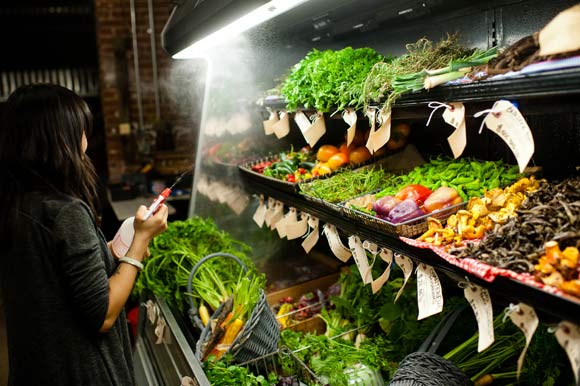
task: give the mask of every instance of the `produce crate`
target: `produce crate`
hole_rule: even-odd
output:
[[[239,365],[244,366],[255,375],[263,375],[266,379],[270,373],[274,373],[278,378],[285,377],[291,378],[284,383],[280,380],[278,384],[287,385],[291,385],[294,381],[302,385],[323,385],[322,381],[297,357],[287,348],[282,346],[275,352],[252,360]]]
[[[443,223],[452,215],[456,213],[457,211],[466,207],[467,202],[463,202],[401,223],[395,224],[347,206],[353,203],[358,206],[365,206],[361,204],[370,200],[374,201],[375,192],[365,194],[343,202],[339,204],[344,215],[355,220],[360,221],[378,231],[396,236],[413,237],[424,233],[428,228],[427,220],[431,217],[437,219]]]
[[[266,300],[270,307],[273,307],[279,303],[281,299],[291,297],[297,300],[301,295],[318,290],[326,291],[330,286],[338,281],[339,273],[335,273],[312,280],[270,293],[266,295]],[[288,328],[294,331],[309,332],[320,334],[325,332],[325,322],[317,315],[315,315],[303,320],[297,321],[289,326]]]

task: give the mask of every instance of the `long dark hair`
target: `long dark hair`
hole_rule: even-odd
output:
[[[83,133],[88,138],[91,134],[93,118],[87,103],[72,91],[58,85],[38,84],[25,86],[14,91],[5,104],[0,125],[0,167],[2,179],[0,183],[0,239],[6,237],[19,207],[26,202],[29,192],[40,188],[80,199],[88,205],[97,220],[96,172],[91,161],[84,153],[82,146]]]

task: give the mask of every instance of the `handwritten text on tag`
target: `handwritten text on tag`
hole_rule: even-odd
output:
[[[444,302],[443,298],[441,285],[438,277],[433,267],[432,267],[422,263],[418,265],[417,276],[417,299],[419,311],[418,316],[418,321],[438,313],[442,311]]]
[[[464,295],[472,308],[476,318],[478,326],[479,337],[478,344],[478,353],[489,347],[494,341],[493,309],[488,290],[476,285],[470,284],[464,288]]]

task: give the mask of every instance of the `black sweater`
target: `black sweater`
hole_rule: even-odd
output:
[[[36,194],[25,209],[20,211],[16,235],[8,247],[0,248],[0,260],[2,271],[2,293],[5,298],[5,308],[9,355],[9,386],[37,385],[68,386],[90,385],[99,386],[133,386],[134,380],[130,343],[125,313],[121,314],[112,328],[106,334],[98,331],[103,324],[108,306],[108,279],[115,271],[116,265],[88,207],[80,201],[70,198]]]

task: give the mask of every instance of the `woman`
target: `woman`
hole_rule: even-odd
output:
[[[10,386],[31,385],[109,385],[134,386],[131,350],[124,308],[150,240],[167,228],[167,207],[163,206],[154,216],[143,222],[146,207],[141,206],[136,213],[134,240],[126,256],[115,261],[97,224],[94,168],[85,153],[93,119],[86,103],[70,90],[55,85],[34,85],[20,88],[13,93],[6,103],[0,126],[0,233],[0,283],[6,317],[9,355],[9,382]]]

